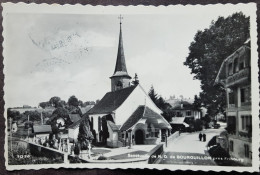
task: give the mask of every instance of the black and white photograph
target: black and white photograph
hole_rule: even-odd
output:
[[[221,4],[201,6],[197,5],[162,7],[132,7],[84,6],[80,5],[70,6],[39,4],[20,4],[4,3],[3,14],[4,93],[6,126],[5,159],[7,169],[11,170],[65,167],[94,168],[104,167],[109,168],[139,168],[208,170],[219,171],[255,171],[259,169],[259,106],[259,92],[256,37],[256,4]]]

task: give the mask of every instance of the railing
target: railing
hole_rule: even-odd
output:
[[[228,76],[227,79],[226,83],[227,87],[235,85],[245,81],[246,80],[250,79],[249,78],[249,74],[250,72],[249,68],[247,68],[240,70],[240,71]]]

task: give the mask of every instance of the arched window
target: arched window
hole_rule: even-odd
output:
[[[102,130],[101,129],[101,117],[99,115],[98,120],[98,131]]]
[[[94,129],[93,126],[93,121],[94,123],[93,118],[92,116],[91,119],[91,127],[92,131]]]

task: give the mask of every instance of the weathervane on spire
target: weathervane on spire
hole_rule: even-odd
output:
[[[122,24],[122,20],[123,18],[121,14],[120,15],[118,18],[120,21],[120,26]]]

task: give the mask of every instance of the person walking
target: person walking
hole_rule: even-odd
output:
[[[200,131],[199,138],[200,142],[202,139],[202,135]]]
[[[204,132],[203,137],[203,142],[207,141],[206,140],[206,134]]]

